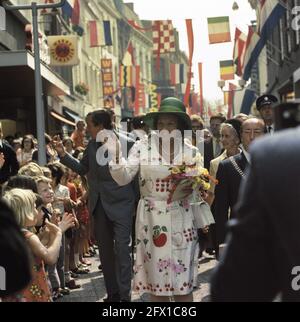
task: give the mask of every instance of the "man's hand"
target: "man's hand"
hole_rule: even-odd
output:
[[[62,141],[59,136],[54,136],[53,141],[52,139],[52,144],[54,148],[57,152],[60,158],[62,158],[66,155],[66,151],[63,145]]]
[[[5,162],[5,158],[3,153],[0,153],[0,170],[2,168]]]

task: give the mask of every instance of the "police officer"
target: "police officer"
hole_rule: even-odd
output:
[[[260,113],[261,117],[264,121],[266,125],[266,127],[265,132],[269,134],[274,134],[274,112],[273,108],[278,101],[278,100],[275,96],[271,95],[262,95],[257,99],[256,104],[257,109]]]

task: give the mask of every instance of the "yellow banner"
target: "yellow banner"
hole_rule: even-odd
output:
[[[50,66],[73,66],[79,64],[78,51],[78,40],[77,36],[68,36],[61,35],[57,36],[51,36],[47,37],[50,54]]]

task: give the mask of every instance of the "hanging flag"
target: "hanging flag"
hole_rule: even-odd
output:
[[[136,116],[140,114],[139,111],[139,103],[140,85],[140,66],[136,66],[134,71],[135,73],[134,78],[133,82],[134,80],[133,86],[135,87],[135,91],[136,95],[135,96],[134,111],[134,115]]]
[[[77,36],[69,35],[61,35],[57,36],[48,36],[47,38],[50,54],[50,66],[73,66],[79,64],[78,53],[78,40]]]
[[[153,31],[153,50],[154,54],[163,54],[168,53],[175,52],[175,43],[174,28],[171,20],[168,20],[164,21],[153,21],[152,25]]]
[[[228,110],[227,117],[228,119],[232,118],[235,114],[234,99],[234,97],[236,92],[237,86],[231,83],[229,83],[228,103]]]
[[[286,12],[286,8],[277,0],[261,0],[259,1],[258,2],[258,33],[262,40],[266,43],[268,38],[273,34],[274,29],[278,23],[280,19]],[[285,2],[284,0],[281,1]]]
[[[152,26],[150,27],[145,28],[140,26],[133,20],[127,20],[130,25],[135,29],[141,31],[150,31],[154,28]]]
[[[149,104],[151,108],[150,107],[150,112],[157,112],[158,110],[159,105],[160,107],[159,96],[158,98],[159,94],[157,92],[157,85],[153,84],[150,84],[149,88],[150,96],[149,94],[149,99],[150,103]]]
[[[99,24],[97,21],[89,21],[90,42],[90,47],[108,46],[112,46],[112,39],[111,32],[110,21],[102,21],[104,22]]]
[[[134,48],[132,44],[132,41],[129,41],[129,43],[122,62],[124,66],[133,66],[135,65]]]
[[[189,97],[191,90],[191,83],[193,75],[192,74],[193,55],[194,53],[194,37],[192,21],[191,19],[186,19],[187,34],[189,47],[189,67],[187,85],[186,90],[184,98],[184,102],[185,106],[188,106],[189,101]]]
[[[177,84],[182,84],[186,83],[186,77],[185,68],[184,64],[170,64],[170,75],[171,85],[174,86],[179,85]]]
[[[242,69],[243,75],[243,80],[248,81],[251,75],[251,71],[254,65],[257,61],[260,54],[264,46],[264,43],[259,36],[253,29],[250,25],[246,43],[244,50],[243,57],[243,65]]]
[[[97,26],[97,22],[95,21],[89,21],[89,25],[90,39],[90,47],[97,47],[99,46],[98,35]]]
[[[220,75],[221,79],[227,81],[225,80],[230,80],[234,79],[234,65],[233,60],[228,60],[224,61],[220,61]]]
[[[139,86],[140,78],[140,66],[122,66],[124,65],[120,66],[120,87],[135,87],[135,88]]]
[[[190,111],[191,115],[195,114],[199,115],[200,111],[199,96],[197,93],[191,93],[190,96],[190,103],[189,101]]]
[[[242,69],[244,57],[243,56],[245,45],[246,47],[247,36],[243,33],[237,28],[236,27],[235,36],[234,46],[233,57],[235,72],[235,74],[241,77],[242,75]]]
[[[74,5],[72,13],[71,21],[73,25],[79,25],[80,23],[80,1],[78,0],[74,0]]]
[[[153,37],[153,54],[156,55],[156,70],[159,71],[160,69],[160,55],[168,53],[175,52],[175,41],[174,30],[173,25],[171,20],[168,20],[164,21],[153,21],[152,23]]]
[[[100,42],[102,46],[111,46],[113,45],[112,40],[111,26],[110,21],[106,20],[104,20],[103,23],[103,29],[100,30],[104,33],[102,34],[101,35],[101,40]]]
[[[132,86],[132,66],[120,66],[120,87],[128,87]]]
[[[62,14],[64,18],[68,21],[72,18],[73,10],[73,8],[69,1],[67,0],[64,4],[61,9],[62,9]]]
[[[199,84],[200,88],[199,92],[200,106],[200,115],[202,116],[204,112],[204,105],[203,88],[203,63],[199,63],[198,65],[199,75]]]
[[[223,17],[218,17],[208,18],[208,23],[209,39],[209,43],[212,44],[228,42],[232,41],[231,40],[230,28],[229,17],[227,16]]]
[[[227,106],[229,102],[229,93],[230,92],[226,91],[222,94],[224,94],[224,105]]]
[[[233,103],[236,113],[243,113],[248,115],[251,114],[251,110],[253,105],[256,100],[256,92],[251,89],[246,88],[242,91],[236,91],[234,97],[234,103]]]

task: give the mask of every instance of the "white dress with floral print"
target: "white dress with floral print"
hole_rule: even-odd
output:
[[[134,278],[134,290],[143,293],[147,292],[157,296],[189,295],[197,285],[198,245],[197,229],[195,227],[193,211],[189,199],[167,203],[171,182],[163,180],[170,175],[170,165],[145,165],[145,160],[161,161],[158,152],[157,145],[152,144],[150,149],[149,140],[145,139],[137,143],[131,150],[128,160],[122,160],[122,165],[111,165],[110,170],[115,181],[122,185],[129,183],[139,171],[139,177],[141,197],[137,210],[136,229],[136,243],[137,247]],[[194,147],[185,146],[195,152]]]

